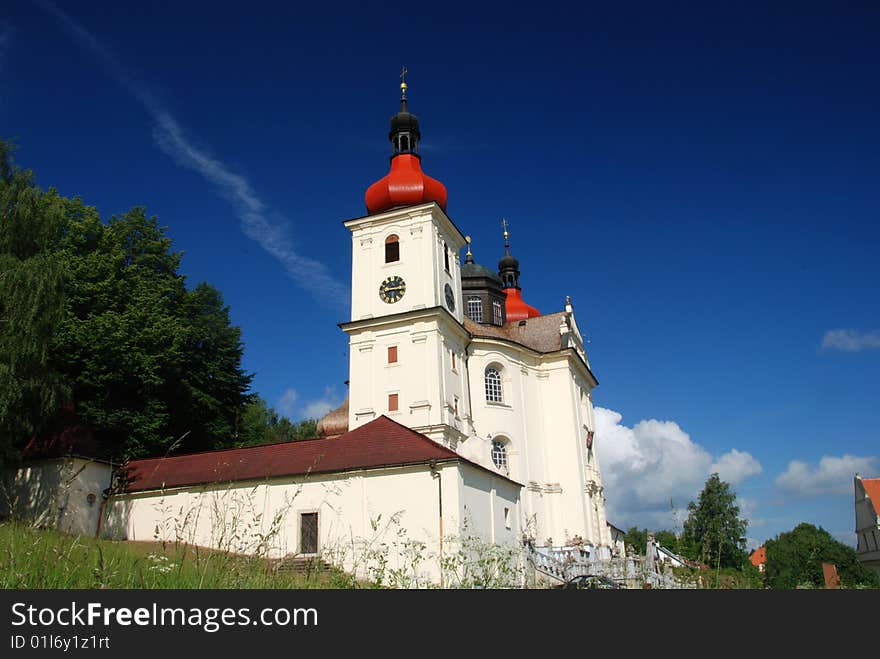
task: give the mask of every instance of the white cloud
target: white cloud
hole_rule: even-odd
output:
[[[840,494],[853,494],[853,478],[856,473],[873,473],[878,458],[869,456],[861,457],[845,454],[841,456],[823,456],[815,468],[811,468],[805,461],[791,460],[786,471],[776,477],[775,484],[779,489],[799,497],[810,497]]]
[[[342,399],[335,392],[332,387],[327,387],[323,396],[317,399],[304,403],[302,416],[305,418],[319,419],[342,403]]]
[[[298,398],[298,395],[295,389],[289,387],[279,399],[276,404],[275,409],[283,415],[289,417],[293,415],[295,411],[295,405]]]
[[[714,461],[710,453],[690,439],[689,435],[674,421],[643,420],[631,427],[622,424],[622,414],[598,406],[595,411],[598,456],[606,489],[609,521],[624,528],[635,525],[657,529],[677,527],[685,520],[687,503],[696,498],[708,477],[716,467],[722,468],[737,482],[761,471],[760,463],[747,453],[733,450]]]
[[[295,249],[285,227],[287,223],[269,221],[270,210],[253,189],[249,181],[218,159],[212,156],[206,148],[196,146],[178,122],[144,84],[134,79],[99,41],[78,22],[48,0],[36,0],[37,4],[58,21],[79,46],[91,52],[111,76],[134,97],[151,116],[154,122],[153,136],[158,147],[173,158],[178,165],[196,172],[213,185],[217,192],[231,203],[240,221],[244,233],[280,262],[293,280],[304,287],[320,301],[348,299],[347,288],[335,279],[324,264],[299,254]]]
[[[854,352],[863,350],[880,348],[880,331],[875,331],[861,332],[856,330],[846,329],[828,330],[824,335],[821,348],[826,349]]]
[[[720,457],[710,468],[710,472],[717,472],[722,480],[730,483],[734,485],[751,476],[762,473],[762,466],[752,455],[746,452],[742,452],[736,449],[733,449]]]
[[[293,388],[288,388],[277,401],[274,407],[278,412],[294,421],[305,419],[320,419],[331,410],[341,405],[342,399],[333,387],[326,387],[323,394],[317,398],[309,400],[301,400],[298,392]]]

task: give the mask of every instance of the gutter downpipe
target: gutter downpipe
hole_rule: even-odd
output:
[[[436,479],[438,483],[439,522],[439,546],[440,568],[440,588],[444,589],[443,540],[443,518],[442,495],[442,473],[438,470],[436,461],[432,460],[430,463],[430,472],[432,479]]]

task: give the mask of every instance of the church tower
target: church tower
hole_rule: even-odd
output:
[[[389,136],[392,146],[390,173],[369,187],[365,196],[367,215],[344,222],[352,234],[352,297],[350,322],[341,324],[350,341],[349,429],[353,429],[383,414],[454,449],[468,435],[470,415],[464,360],[469,335],[462,325],[463,315],[460,252],[466,240],[446,213],[447,193],[444,185],[423,173],[418,146],[421,136],[418,118],[409,112],[404,68],[399,112],[391,118]]]

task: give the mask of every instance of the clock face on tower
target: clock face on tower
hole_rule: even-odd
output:
[[[379,291],[379,295],[383,302],[391,304],[400,300],[404,295],[406,288],[404,280],[399,276],[393,276],[385,279],[380,286]]]
[[[447,283],[445,286],[445,298],[447,306],[451,313],[455,311],[455,299],[453,291],[450,285]]]

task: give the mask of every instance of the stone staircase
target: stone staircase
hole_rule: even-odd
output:
[[[537,547],[527,544],[526,549],[527,562],[542,579],[552,585],[557,586],[577,576],[590,575],[602,576],[612,580],[625,589],[673,589],[694,588],[694,584],[687,584],[676,578],[671,571],[646,560],[640,556],[610,557],[597,557],[589,547]]]
[[[283,572],[292,573],[309,576],[317,573],[331,570],[333,566],[319,557],[313,556],[289,556],[278,560],[274,567],[276,572]]]

